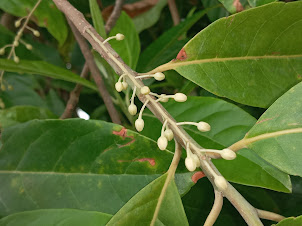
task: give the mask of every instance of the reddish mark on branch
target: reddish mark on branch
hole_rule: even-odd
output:
[[[201,171],[197,171],[199,172],[194,173],[191,178],[194,183],[197,183],[198,180],[206,176],[205,175],[202,171]]]
[[[127,160],[118,160],[118,162],[147,162],[145,161],[150,162],[148,163],[152,166],[155,166],[156,164],[156,163],[155,159],[151,158],[140,158],[142,159]]]
[[[119,136],[124,140],[124,139],[129,138],[132,140],[127,143],[119,146],[119,148],[127,146],[131,144],[135,141],[134,136],[128,136],[127,134],[127,130],[124,126],[120,131],[113,131],[112,134]]]
[[[185,50],[182,48],[178,54],[176,58],[176,59],[181,60],[179,61],[186,60],[187,59],[187,55]]]

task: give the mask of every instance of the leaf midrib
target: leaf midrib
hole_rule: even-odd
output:
[[[203,59],[188,61],[184,61],[174,62],[173,60],[167,63],[162,65],[147,73],[147,74],[165,71],[173,69],[178,67],[190,65],[194,64],[198,64],[216,62],[234,61],[245,60],[249,60],[268,59],[278,59],[297,58],[302,57],[302,53],[297,55],[275,55],[255,56],[250,56],[234,57],[216,58],[218,57],[213,58]]]

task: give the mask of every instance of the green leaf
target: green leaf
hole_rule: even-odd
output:
[[[207,148],[222,149],[230,145],[243,138],[250,128],[255,124],[256,120],[246,112],[234,105],[219,99],[208,97],[188,97],[187,101],[183,103],[176,103],[173,101],[163,105],[167,110],[178,122],[187,121],[191,121],[195,122],[204,121],[208,122],[211,126],[211,131],[206,133],[198,131],[195,126],[182,126],[191,136],[195,140],[203,147]],[[227,161],[222,159],[213,161],[223,175],[230,181],[247,185],[263,187],[279,191],[287,192],[291,192],[291,185],[289,176],[285,173],[279,170],[256,155],[246,150],[240,152],[235,160]],[[143,117],[145,121],[145,128],[141,133],[156,141],[159,138],[162,124],[153,115],[146,113]],[[174,150],[171,144],[167,149]]]
[[[276,226],[301,226],[302,224],[302,216],[298,216],[300,217],[290,217],[283,220],[279,222]]]
[[[279,0],[248,0],[249,3],[252,7],[256,7],[270,3],[278,1]]]
[[[302,95],[302,83],[299,83],[281,97],[262,115],[258,121],[248,133],[243,140],[230,147],[237,149],[243,146],[247,146],[253,150],[264,159],[281,170],[289,174],[302,176],[302,164],[301,166],[302,158],[301,152],[302,142],[302,120],[301,116],[302,112],[302,104],[300,98]]]
[[[177,53],[182,47],[175,48],[174,44],[178,43],[183,44],[185,43],[178,41],[179,37],[187,31],[208,11],[204,10],[195,14],[187,19],[176,26],[170,29],[163,34],[150,45],[146,49],[141,55],[139,61],[138,66],[138,70],[143,72],[152,70],[154,68],[162,64],[167,62],[177,55]],[[164,58],[161,56],[165,54],[169,56]],[[169,52],[169,54],[166,53]]]
[[[234,4],[236,1],[237,0],[219,0],[230,13],[232,13],[232,14],[237,12],[236,7]],[[241,5],[240,1],[239,2]]]
[[[162,9],[164,8],[167,3],[167,0],[159,0],[156,5],[146,12],[134,18],[133,21],[134,24],[137,32],[139,33],[144,30],[152,26],[159,20]]]
[[[28,211],[10,215],[0,220],[0,226],[21,226],[19,225],[28,226],[42,226],[40,225],[46,226],[61,225],[68,226],[72,225],[73,226],[80,226],[84,225],[89,226],[100,226],[105,225],[111,219],[112,215],[107,214],[94,211],[87,211],[72,209],[46,209],[42,210]]]
[[[47,119],[56,118],[56,116],[48,110],[47,109],[31,106],[16,106],[14,107],[9,108],[2,110],[0,110],[0,128],[4,128],[21,123],[29,121],[35,119]]]
[[[53,65],[42,61],[32,61],[22,60],[18,63],[13,62],[15,61],[4,59],[0,59],[0,69],[5,71],[14,72],[22,74],[25,73],[41,75],[53,78],[81,84],[85,86],[94,90],[97,90],[96,86],[92,83],[91,82],[84,79],[70,71]]]
[[[291,87],[302,80],[302,70],[300,66],[302,62],[302,39],[296,38],[302,36],[302,1],[297,2],[283,3],[274,3],[244,11],[232,16],[218,20],[199,33],[185,45],[179,54],[177,59],[159,67],[151,72],[174,69],[183,76],[216,95],[226,97],[240,103],[253,106],[263,107],[267,107]]]
[[[215,8],[208,11],[207,14],[207,15],[211,22],[212,22],[222,17],[230,16],[227,10],[223,7],[218,7],[220,8]],[[214,6],[220,3],[219,2],[218,0],[201,0],[202,3],[205,8],[209,8]]]
[[[5,216],[15,212],[38,209],[57,208],[74,208],[86,210],[93,210],[111,214],[115,214],[127,201],[141,189],[168,169],[174,153],[159,150],[155,142],[143,136],[114,124],[98,121],[88,121],[76,119],[68,120],[37,120],[4,129],[1,138],[2,147],[0,153],[0,216]],[[183,160],[179,166],[179,172],[176,176],[180,182],[180,190],[183,195],[193,184],[191,179],[192,173],[187,173]]]
[[[65,19],[63,15],[57,8],[54,3],[50,0],[43,0],[35,11],[33,15],[35,19],[34,21],[37,22],[38,26],[47,28],[47,29],[58,41],[61,46],[64,43],[68,35],[68,31]],[[37,2],[36,0],[29,0],[25,1],[21,0],[10,0],[8,1],[0,1],[0,8],[5,11],[11,14],[16,16],[21,17],[27,16]]]
[[[93,22],[94,27],[99,34],[104,38],[108,37],[107,36],[105,29],[104,24],[103,18],[98,4],[96,0],[89,0],[89,2],[90,10]]]
[[[123,11],[120,16],[110,33],[109,36],[114,36],[118,33],[123,33],[121,34],[125,35],[125,39],[121,41],[114,40],[110,40],[110,43],[113,49],[115,49],[118,54],[119,54],[126,64],[130,66],[133,69],[135,69],[138,61],[138,59],[140,52],[140,42],[138,34],[130,17]]]
[[[49,109],[58,116],[61,116],[65,109],[65,106],[63,102],[58,95],[53,89],[50,89],[48,95],[46,97],[46,102],[48,106]]]
[[[107,225],[150,225],[151,222],[153,222],[157,225],[188,225],[188,223],[181,201],[180,197],[173,179],[168,182],[167,189],[164,197],[160,197],[165,183],[167,179],[167,174],[165,174],[160,177],[152,182],[135,195],[129,202],[119,210],[117,214],[114,215]],[[160,207],[158,215],[154,214],[156,209],[156,208]]]

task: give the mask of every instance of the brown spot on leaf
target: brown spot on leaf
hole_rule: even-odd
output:
[[[127,160],[118,160],[118,162],[147,162],[145,161],[150,162],[148,163],[152,166],[155,166],[156,164],[156,163],[155,159],[151,158],[143,158],[139,159]]]
[[[187,55],[185,50],[182,48],[178,54],[176,58],[176,59],[181,60],[179,61],[186,60],[187,59]]]
[[[298,73],[297,78],[299,80],[301,80],[302,79],[302,75],[299,75]]]
[[[273,52],[270,54],[275,55],[280,55],[280,52]]]
[[[119,146],[119,148],[127,146],[131,144],[135,141],[134,136],[128,136],[127,134],[127,130],[124,126],[120,131],[113,131],[112,134],[119,136],[124,140],[124,139],[129,138],[132,140],[127,143]]]
[[[191,178],[194,183],[197,183],[198,180],[206,176],[205,175],[202,171],[201,171],[197,171],[199,172],[194,173]]]
[[[279,116],[278,114],[277,116],[270,118],[264,119],[256,122],[256,124],[259,124],[273,119]]]
[[[235,6],[236,10],[236,12],[240,12],[244,10],[244,9],[241,3],[240,4],[240,0],[234,0],[233,5]]]

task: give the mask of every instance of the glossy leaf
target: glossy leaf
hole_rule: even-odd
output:
[[[28,211],[10,215],[0,220],[0,226],[18,226],[22,225],[27,226],[51,226],[55,225],[68,226],[72,225],[73,226],[80,226],[84,225],[89,226],[100,226],[105,225],[111,219],[112,215],[107,214],[94,211],[87,211],[71,209],[46,209],[42,210]]]
[[[35,119],[47,119],[56,118],[56,116],[48,110],[47,109],[31,106],[17,106],[9,108],[1,110],[0,111],[0,128],[3,128],[29,121]]]
[[[203,10],[195,14],[187,19],[176,26],[167,31],[146,48],[146,50],[141,54],[138,65],[138,70],[143,72],[152,70],[154,68],[162,64],[167,62],[176,56],[181,47],[175,48],[174,44],[178,43],[182,44],[182,42],[178,41],[179,37],[191,28],[207,11]],[[167,57],[163,59],[162,55],[168,52],[170,52]]]
[[[111,31],[108,37],[116,35],[117,33],[121,33],[125,36],[125,40],[118,41],[114,39],[109,41],[113,49],[115,49],[118,54],[119,54],[126,64],[130,66],[134,70],[137,64],[140,51],[140,43],[138,34],[130,17],[124,12],[122,12],[120,16],[115,25]]]
[[[275,225],[278,226],[301,226],[302,224],[302,216],[298,216],[300,217],[293,217],[287,218],[283,220],[277,224]]]
[[[250,130],[245,138],[242,142],[254,151],[264,159],[281,170],[289,174],[302,176],[302,164],[301,166],[302,158],[301,154],[302,140],[302,120],[301,116],[302,112],[302,104],[300,98],[302,95],[302,83],[299,83],[281,97],[262,115],[254,127]]]
[[[93,210],[111,214],[115,214],[126,202],[142,188],[167,170],[172,159],[173,153],[159,150],[155,142],[134,132],[127,130],[121,126],[100,121],[88,121],[77,119],[69,120],[37,120],[11,127],[4,130],[1,137],[2,146],[0,153],[0,217],[16,212],[28,210],[51,208],[74,208],[86,210]],[[175,176],[179,181],[181,194],[185,193],[193,184],[191,179],[192,173],[188,173],[182,161],[178,169],[180,173]]]
[[[127,204],[120,209],[118,213],[114,215],[107,225],[151,225],[151,222],[153,222],[157,225],[188,225],[187,219],[184,211],[180,197],[173,178],[169,183],[164,197],[160,206],[159,212],[157,216],[154,214],[160,199],[160,195],[163,189],[165,182],[167,179],[167,174],[165,174],[160,177],[152,182],[135,195]]]
[[[65,19],[63,15],[56,7],[54,3],[50,0],[43,0],[33,14],[36,22],[37,22],[38,26],[45,27],[58,41],[62,45],[65,41],[67,37],[68,33],[67,25]],[[0,8],[5,11],[11,14],[16,16],[21,17],[27,16],[37,2],[36,0],[29,0],[25,1],[21,0],[10,0],[8,1],[0,1]]]
[[[256,120],[246,112],[234,105],[221,100],[209,97],[188,97],[187,101],[183,103],[178,103],[171,101],[164,105],[169,113],[179,122],[186,121],[191,121],[195,122],[204,121],[208,122],[211,126],[211,131],[206,133],[198,131],[195,126],[186,126],[182,127],[203,147],[208,148],[222,149],[230,145],[243,138],[247,131],[255,124]],[[278,191],[291,192],[291,185],[289,176],[247,150],[242,150],[236,159],[231,161],[221,160],[214,161],[221,173],[230,181],[247,185],[263,187]],[[141,133],[156,141],[160,135],[161,123],[152,115],[147,113],[143,117],[145,121],[145,128]],[[171,144],[167,149],[174,150]]]
[[[207,12],[207,15],[210,20],[212,22],[222,17],[225,17],[229,15],[228,11],[222,6],[221,7],[212,9]],[[209,8],[211,7],[219,4],[219,1],[217,0],[201,0],[202,3],[205,8]]]
[[[4,59],[0,59],[0,69],[6,71],[19,73],[21,74],[25,73],[41,75],[53,78],[81,84],[87,87],[92,89],[97,90],[96,86],[92,83],[91,82],[84,79],[68,70],[53,65],[42,61],[32,61],[22,60],[18,63],[13,62],[15,61]]]
[[[162,9],[166,6],[167,2],[167,0],[159,0],[156,5],[146,12],[140,15],[139,15],[133,19],[134,24],[137,32],[139,33],[144,30],[154,25],[159,19]]]
[[[243,104],[260,107],[267,107],[291,87],[302,80],[302,70],[300,66],[302,62],[302,39],[296,38],[302,36],[302,1],[297,2],[283,3],[274,3],[241,12],[235,15],[216,21],[198,34],[185,45],[178,55],[177,59],[159,67],[151,72],[174,69],[183,76],[218,96],[223,96]]]
[[[89,2],[90,10],[93,22],[94,27],[99,34],[104,38],[108,37],[107,36],[105,29],[103,18],[98,4],[96,0],[89,0]]]

